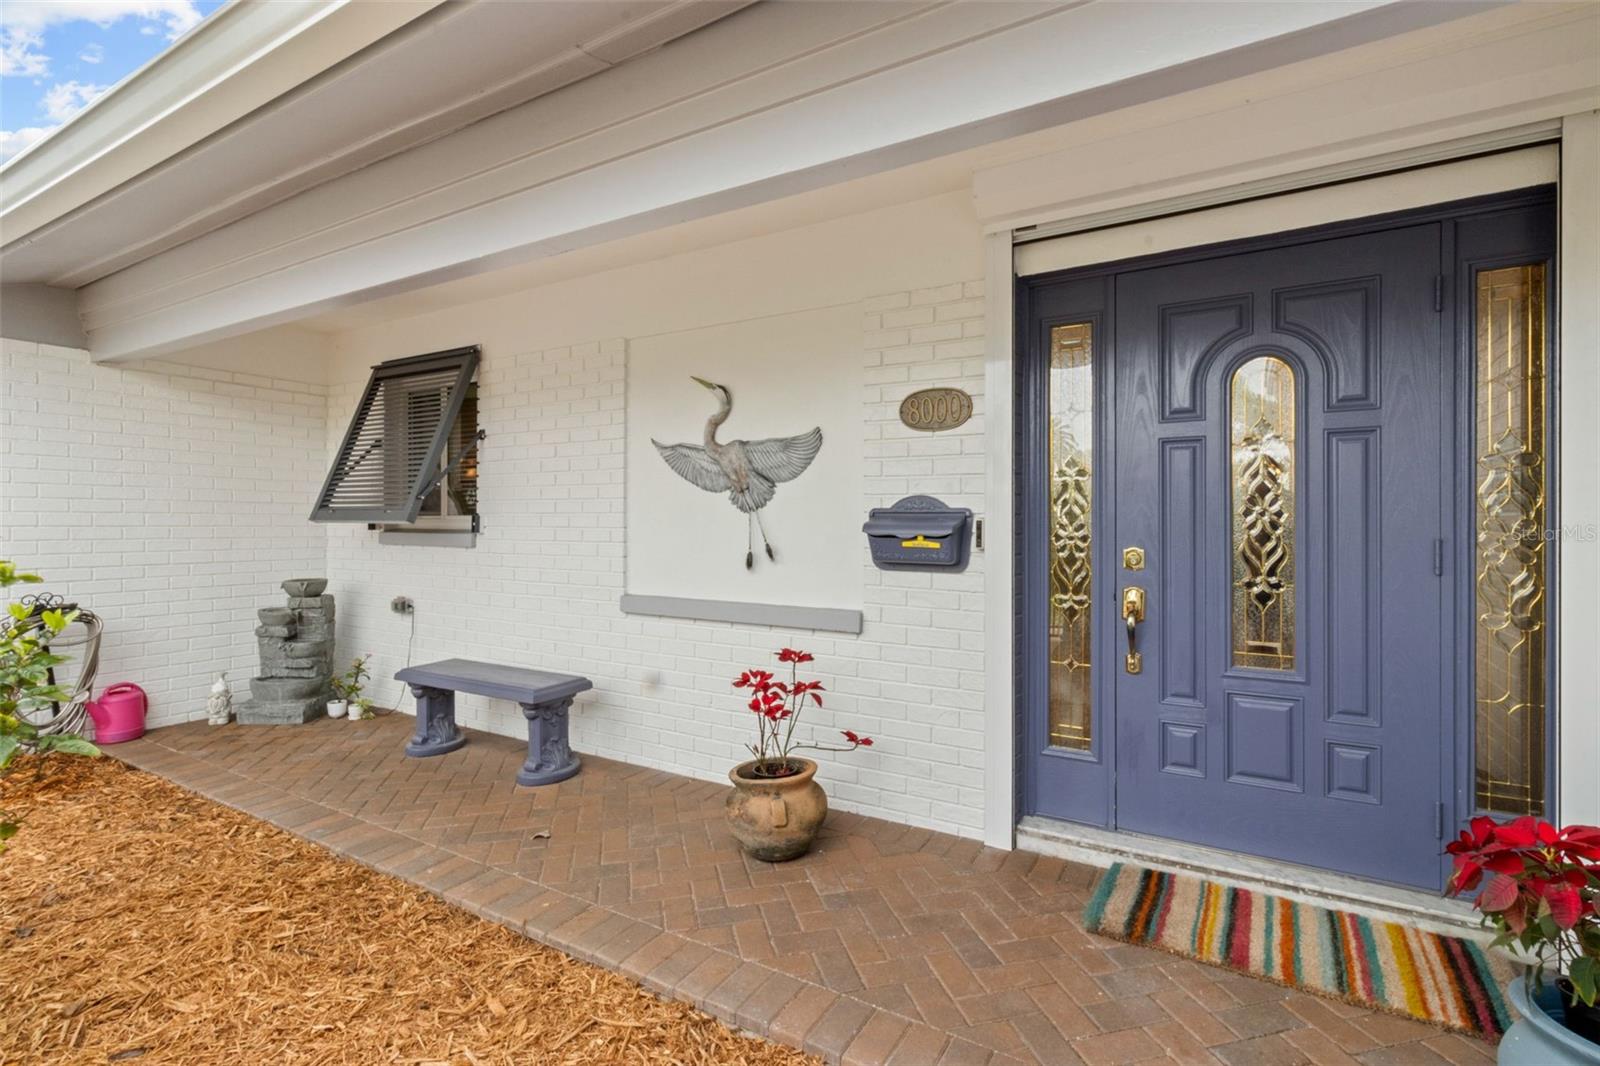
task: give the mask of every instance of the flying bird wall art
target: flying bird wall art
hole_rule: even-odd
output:
[[[732,398],[729,388],[695,376],[691,379],[713,393],[719,408],[706,422],[702,445],[652,442],[670,469],[701,490],[714,493],[727,492],[732,505],[747,516],[747,538],[746,569],[754,569],[754,538],[758,530],[768,559],[777,561],[759,512],[774,498],[777,484],[794,480],[804,472],[819,453],[823,441],[820,426],[795,436],[749,441],[743,440],[717,441],[717,432],[732,412]]]

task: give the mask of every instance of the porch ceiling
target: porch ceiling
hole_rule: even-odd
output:
[[[38,276],[80,285],[79,312],[97,360],[145,357],[549,257],[1025,137],[1070,122],[1475,15],[1498,4],[1357,3],[1189,4],[1014,2],[952,4],[908,2],[755,5],[647,55],[466,125],[345,173],[308,160],[292,180],[316,183],[282,199],[292,185],[242,192],[190,229],[165,231],[125,256],[103,252],[98,259],[52,258],[53,234],[11,251]],[[531,5],[470,4],[460,26],[491,16],[471,12]],[[423,19],[394,40],[427,43]],[[428,64],[426,80],[460,75]]]
[[[0,269],[5,281],[78,288],[328,181],[604,70],[721,18],[754,0],[653,0],[436,3],[430,0],[386,4],[325,4],[308,17],[303,4],[232,5],[151,66],[119,86],[49,141],[4,168]],[[259,49],[232,69],[212,70],[234,49]],[[97,126],[105,119],[115,124],[96,142]],[[268,69],[291,59],[293,74]],[[188,132],[164,129],[182,119]]]

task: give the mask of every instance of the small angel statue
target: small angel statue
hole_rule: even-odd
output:
[[[226,678],[226,672],[222,672],[211,687],[207,705],[208,719],[209,724],[216,726],[228,724],[232,716],[232,694]]]

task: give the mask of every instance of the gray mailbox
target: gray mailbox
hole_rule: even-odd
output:
[[[886,508],[873,509],[863,527],[868,539],[873,562],[880,569],[893,570],[932,568],[963,569],[968,562],[973,512],[966,508],[951,508],[936,498],[925,496],[909,496]]]

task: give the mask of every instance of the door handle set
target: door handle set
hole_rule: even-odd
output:
[[[1137,647],[1138,625],[1146,619],[1146,593],[1142,587],[1128,586],[1123,590],[1122,605],[1122,615],[1126,625],[1127,643],[1127,653],[1125,659],[1125,671],[1129,674],[1138,674],[1142,672],[1142,656]]]

